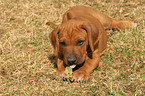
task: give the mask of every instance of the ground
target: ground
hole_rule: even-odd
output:
[[[145,0],[0,0],[0,96],[10,96],[14,95],[29,96],[53,96],[51,95],[58,96],[95,96],[93,95],[100,96],[108,95],[119,96],[145,96]],[[123,20],[131,20],[135,21],[139,26],[135,29],[126,29],[125,31],[121,30],[115,30],[113,35],[108,37],[108,46],[106,52],[101,56],[101,60],[98,68],[97,68],[91,73],[89,81],[86,83],[71,83],[66,81],[54,80],[53,81],[52,74],[56,71],[55,62],[53,55],[54,52],[48,38],[50,33],[54,29],[44,24],[48,21],[50,21],[60,25],[62,19],[62,15],[70,8],[77,5],[84,5],[89,6],[93,8],[102,12],[112,18]]]

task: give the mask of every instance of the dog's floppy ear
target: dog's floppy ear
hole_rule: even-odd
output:
[[[68,12],[64,14],[62,23],[68,21],[68,20],[72,19],[73,16],[72,13]]]
[[[95,50],[95,47],[99,40],[100,35],[100,31],[99,28],[97,28],[94,24],[86,22],[82,24],[81,27],[83,29],[87,32],[88,40],[89,45],[92,52]]]
[[[59,28],[57,26],[50,34],[49,38],[50,42],[53,47],[55,51],[55,56],[58,56],[58,51],[59,47],[58,49],[59,45],[58,35],[59,33]]]

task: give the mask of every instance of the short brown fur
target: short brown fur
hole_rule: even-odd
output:
[[[77,81],[86,81],[89,79],[89,75],[98,65],[100,60],[100,56],[104,51],[106,49],[107,43],[107,34],[111,33],[110,29],[115,28],[120,28],[125,29],[123,28],[129,27],[133,24],[136,24],[132,22],[134,21],[126,20],[128,21],[123,21],[112,19],[109,17],[105,15],[100,12],[88,7],[84,6],[76,6],[67,11],[63,16],[62,24],[58,25],[58,26],[50,22],[47,22],[48,25],[51,25],[55,27],[53,31],[50,35],[50,41],[55,50],[55,54],[57,57],[57,65],[58,69],[56,73],[53,74],[54,79],[55,78],[64,76],[65,67],[72,65],[68,62],[73,59],[75,65],[77,66],[82,65],[82,66],[73,72],[73,79]]]

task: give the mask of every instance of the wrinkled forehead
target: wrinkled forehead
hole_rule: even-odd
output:
[[[86,39],[87,34],[86,31],[80,28],[81,29],[75,29],[71,28],[73,29],[70,28],[66,30],[60,30],[58,37],[61,41],[70,40],[74,41],[79,40],[86,40]]]

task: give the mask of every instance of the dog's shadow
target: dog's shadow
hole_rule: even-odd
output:
[[[54,67],[57,68],[56,57],[54,54],[50,54],[49,56],[48,54],[48,58],[53,65],[54,63]]]

